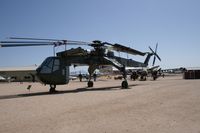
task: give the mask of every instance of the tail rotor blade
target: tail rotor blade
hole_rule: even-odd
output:
[[[156,58],[155,54],[154,57],[153,61],[152,66],[154,66]]]
[[[149,48],[154,55],[155,53],[151,47],[149,45]]]
[[[157,55],[157,51],[158,43],[156,45],[155,52]]]
[[[161,60],[161,59],[156,53],[155,55],[159,60],[160,62]]]
[[[153,61],[152,66],[154,66],[156,58],[160,59],[158,60],[161,61],[161,59],[158,55],[157,52],[158,44],[157,42],[156,47],[154,52],[153,49],[149,46],[150,51],[151,51],[154,56],[154,57]]]

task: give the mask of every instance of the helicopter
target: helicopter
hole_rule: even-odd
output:
[[[37,46],[54,46],[54,56],[47,57],[42,63],[36,70],[36,75],[39,80],[44,84],[50,85],[49,93],[53,93],[57,92],[56,87],[58,85],[63,85],[69,83],[69,67],[72,65],[77,66],[81,65],[86,65],[90,67],[88,67],[89,79],[87,83],[87,87],[93,87],[92,75],[96,69],[97,69],[101,66],[106,66],[110,65],[116,67],[122,74],[124,80],[122,81],[121,86],[122,89],[127,89],[128,87],[126,67],[147,67],[150,57],[154,55],[154,57],[160,59],[156,52],[155,52],[150,48],[151,52],[142,52],[126,46],[117,43],[111,44],[113,43],[104,42],[97,40],[90,42],[77,41],[67,40],[49,39],[29,38],[23,38],[11,37],[11,41],[0,41],[0,48],[16,47]],[[139,62],[131,59],[127,59],[122,57],[115,56],[114,51],[127,53],[128,54],[144,56],[147,55],[147,56],[144,62]],[[55,53],[55,47],[62,45],[86,45],[92,47],[92,51],[89,51],[80,47],[70,49]]]

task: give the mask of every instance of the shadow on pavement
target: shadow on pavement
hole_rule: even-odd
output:
[[[82,88],[78,88],[74,90],[68,90],[58,91],[54,93],[44,92],[40,92],[32,93],[22,94],[8,95],[0,96],[0,100],[7,99],[21,98],[26,97],[40,96],[47,95],[56,95],[60,94],[75,93],[85,92],[96,91],[107,91],[122,90],[127,90],[125,89],[121,89],[121,86],[112,86],[110,87],[93,88],[87,88],[89,87]],[[135,84],[133,85],[129,85],[129,88],[127,89],[131,89],[130,87],[134,86],[138,86]]]

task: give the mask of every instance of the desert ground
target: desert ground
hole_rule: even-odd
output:
[[[55,94],[49,94],[48,92],[49,86],[44,86],[38,83],[0,83],[0,133],[200,133],[200,80],[185,80],[180,76],[173,76],[171,77],[160,78],[156,81],[129,81],[129,89],[121,89],[121,80],[105,79],[98,79],[93,88],[87,88],[86,86],[87,82],[72,81],[68,85],[58,86],[57,89],[59,92]],[[26,89],[29,84],[32,86],[30,91]]]

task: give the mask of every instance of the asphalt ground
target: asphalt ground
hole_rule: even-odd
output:
[[[86,86],[87,82],[72,81],[68,85],[58,86],[57,89],[59,92],[55,94],[49,94],[48,92],[49,86],[44,86],[38,83],[0,83],[0,133],[126,133],[200,133],[200,80],[183,80],[181,76],[160,78],[156,81],[129,81],[129,89],[121,89],[121,80],[105,79],[97,79],[93,88],[87,88]],[[28,85],[32,85],[31,90],[26,89]]]

